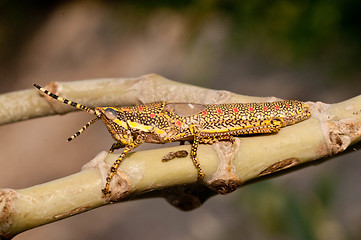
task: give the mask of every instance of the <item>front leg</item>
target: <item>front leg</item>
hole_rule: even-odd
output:
[[[143,135],[138,135],[136,139],[131,143],[129,145],[125,145],[125,147],[122,153],[121,154],[112,165],[110,169],[110,172],[107,178],[106,177],[106,182],[105,186],[102,190],[102,192],[106,195],[111,193],[111,191],[109,191],[110,183],[115,174],[116,173],[119,166],[124,159],[127,153],[131,151],[143,143],[145,139],[145,136]],[[110,151],[119,148],[120,145],[117,145],[117,143],[114,143],[111,148]]]
[[[120,142],[114,142],[109,151],[109,153],[113,153],[115,149],[116,150],[120,148],[124,148],[126,145]]]

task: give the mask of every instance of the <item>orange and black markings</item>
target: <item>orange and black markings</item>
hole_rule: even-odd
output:
[[[299,101],[291,100],[257,103],[206,104],[171,102],[162,101],[135,106],[113,107],[97,107],[93,109],[69,100],[60,97],[34,84],[39,90],[55,99],[68,105],[90,113],[96,116],[67,140],[69,141],[80,135],[85,129],[98,120],[102,120],[115,141],[109,151],[111,153],[118,148],[125,148],[113,164],[107,177],[105,187],[101,190],[105,194],[109,194],[111,181],[121,163],[128,153],[143,143],[164,143],[178,141],[191,141],[191,147],[190,156],[197,171],[199,180],[203,180],[204,173],[198,160],[197,154],[198,144],[211,144],[220,141],[234,141],[234,137],[239,137],[243,135],[257,134],[276,133],[283,127],[294,124],[309,118],[311,114],[309,110],[309,106]],[[166,156],[164,161],[170,160],[174,156]]]

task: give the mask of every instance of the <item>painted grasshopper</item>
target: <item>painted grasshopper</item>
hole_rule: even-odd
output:
[[[309,118],[311,114],[307,105],[299,101],[293,100],[278,101],[274,102],[250,103],[212,104],[212,105],[192,103],[166,102],[162,101],[135,106],[113,107],[96,107],[93,109],[69,100],[62,98],[35,84],[33,85],[47,95],[59,101],[76,108],[97,116],[85,125],[67,140],[70,141],[77,137],[88,127],[99,119],[103,121],[112,137],[116,141],[111,147],[109,151],[111,154],[115,149],[124,148],[123,151],[113,164],[107,177],[105,187],[101,190],[105,194],[109,194],[110,183],[118,168],[128,152],[136,148],[143,143],[164,143],[178,141],[191,141],[191,150],[190,155],[194,165],[198,173],[198,179],[203,180],[204,174],[197,158],[197,148],[200,143],[211,144],[223,140],[233,141],[235,136],[268,133],[276,133],[283,127],[294,124]]]

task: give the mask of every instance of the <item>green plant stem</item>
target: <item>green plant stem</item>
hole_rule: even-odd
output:
[[[191,191],[184,191],[176,186],[182,186],[186,189],[196,183],[197,173],[189,157],[182,159],[175,159],[169,162],[161,162],[162,157],[171,151],[190,150],[189,145],[136,152],[127,156],[112,184],[110,196],[104,196],[101,191],[110,166],[118,156],[118,154],[101,153],[82,168],[81,172],[53,181],[24,189],[0,189],[0,239],[8,239],[23,231],[77,214],[109,203],[150,196],[148,192],[154,192],[153,196],[163,196],[174,205],[183,200],[182,196],[192,196]],[[346,101],[332,105],[308,102],[313,116],[306,121],[284,128],[278,134],[253,136],[245,138],[237,138],[234,144],[223,142],[210,145],[200,145],[198,152],[199,159],[206,176],[204,184],[213,188],[215,182],[236,179],[243,183],[276,173],[281,170],[308,162],[329,157],[340,153],[361,140],[361,95]],[[61,95],[89,106],[134,104],[138,101],[151,102],[158,100],[169,100],[204,103],[225,102],[248,102],[274,100],[276,98],[257,98],[237,95],[224,91],[217,91],[176,83],[153,74],[134,79],[119,79],[93,80],[60,84],[59,90]],[[0,96],[0,100],[6,99],[7,103],[1,101],[0,109],[7,104],[20,104],[13,99],[22,96],[30,103],[24,106],[26,113],[14,113],[12,117],[4,117],[4,110],[0,113],[2,124],[58,113],[70,112],[72,108],[60,105],[55,107],[46,102],[35,89]],[[187,209],[191,209],[201,205],[202,199],[195,203]],[[204,198],[212,196],[213,192],[209,190]],[[187,94],[180,96],[174,93],[180,91]],[[115,96],[107,97],[114,91]],[[176,193],[168,190],[173,188]],[[80,91],[83,87],[88,89]],[[117,90],[115,86],[122,88]],[[4,109],[10,109],[9,105]],[[193,196],[195,200],[199,197]]]

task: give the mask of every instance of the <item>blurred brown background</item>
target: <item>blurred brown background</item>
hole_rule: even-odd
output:
[[[216,89],[223,89],[246,95],[273,96],[289,99],[320,101],[331,103],[341,101],[361,94],[361,20],[359,16],[360,2],[355,0],[333,1],[320,0],[310,1],[183,1],[179,0],[143,1],[20,1],[1,0],[0,5],[0,93],[30,88],[33,82],[43,85],[50,81],[67,81],[113,77],[134,77],[154,72],[173,80]],[[354,152],[341,157],[276,178],[244,187],[230,195],[213,197],[198,209],[191,212],[181,212],[171,207],[162,199],[141,200],[104,207],[23,233],[17,239],[216,239],[361,239],[361,191],[359,187],[361,166],[361,152]],[[74,113],[66,115],[42,118],[1,126],[0,187],[23,188],[56,179],[79,171],[80,167],[99,152],[110,148],[112,141],[104,126],[97,124],[73,142],[67,144],[65,140],[90,119],[87,114]]]

